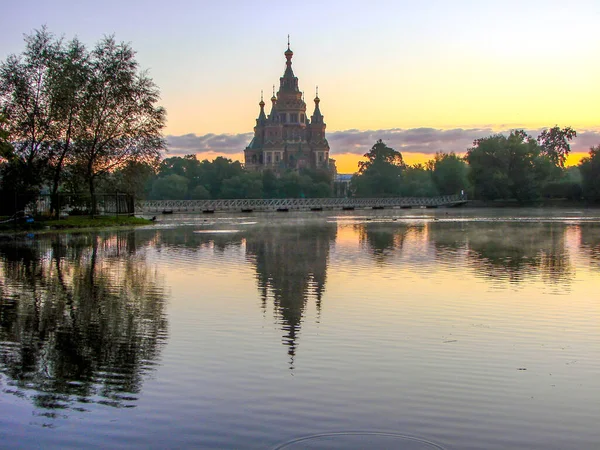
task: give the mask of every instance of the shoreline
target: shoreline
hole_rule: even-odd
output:
[[[94,232],[108,230],[135,228],[136,227],[150,225],[154,221],[137,216],[99,216],[92,219],[87,216],[73,216],[63,219],[40,220],[24,224],[20,223],[15,227],[12,223],[0,228],[0,236],[7,237],[19,235],[38,234],[69,232]]]

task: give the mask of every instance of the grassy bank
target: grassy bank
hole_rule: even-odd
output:
[[[152,223],[150,220],[132,216],[100,216],[93,218],[86,216],[71,216],[59,220],[55,219],[42,221],[39,222],[45,227],[49,227],[52,229],[64,229],[87,228],[101,228],[119,226],[125,226],[146,225]]]
[[[93,218],[86,216],[68,216],[70,217],[59,219],[52,219],[36,218],[32,223],[28,223],[23,220],[19,220],[15,227],[14,222],[4,223],[0,225],[0,232],[23,231],[63,230],[92,229],[98,229],[127,226],[134,226],[151,224],[152,221],[138,217],[128,216],[100,216]]]

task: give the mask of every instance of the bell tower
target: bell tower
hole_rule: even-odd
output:
[[[245,150],[245,165],[248,170],[260,170],[270,169],[278,172],[289,169],[296,170],[305,168],[318,169],[327,169],[329,162],[329,145],[325,137],[325,126],[319,106],[318,90],[315,100],[315,110],[310,121],[307,116],[307,108],[303,94],[299,87],[298,79],[295,75],[292,68],[292,59],[295,53],[290,49],[289,34],[287,48],[284,53],[285,59],[285,70],[280,80],[278,92],[274,87],[270,115],[264,116],[264,104],[261,94],[260,112],[255,129],[254,137]]]

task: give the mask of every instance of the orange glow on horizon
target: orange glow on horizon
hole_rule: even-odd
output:
[[[581,159],[589,155],[589,153],[585,152],[573,152],[568,155],[566,162],[566,166],[578,166],[581,161]]]
[[[332,158],[336,160],[336,166],[338,174],[352,174],[358,171],[358,162],[366,159],[361,155],[349,153],[342,154],[331,154]],[[220,156],[224,157],[233,161],[237,161],[244,162],[244,156],[243,152],[231,154],[222,154],[215,152],[204,152],[195,154],[199,161],[207,160],[211,161]],[[404,162],[408,165],[423,164],[434,158],[435,155],[420,153],[403,153]],[[569,154],[566,162],[566,166],[577,166],[583,158],[589,155],[585,152],[573,152]],[[166,153],[165,158],[183,155],[173,155]],[[458,156],[464,156],[464,153],[459,153]]]

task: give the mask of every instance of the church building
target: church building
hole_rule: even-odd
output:
[[[273,88],[271,111],[267,117],[264,110],[265,104],[261,94],[260,111],[254,129],[254,137],[244,152],[246,170],[261,171],[269,168],[275,170],[310,168],[315,169],[334,169],[333,160],[329,161],[329,145],[325,136],[325,129],[324,116],[320,113],[318,91],[314,100],[315,104],[314,112],[309,119],[306,113],[307,108],[303,98],[303,94],[298,88],[298,80],[292,69],[292,59],[293,53],[288,43],[288,47],[284,54],[286,59],[286,69],[280,80],[280,85],[277,94]]]

